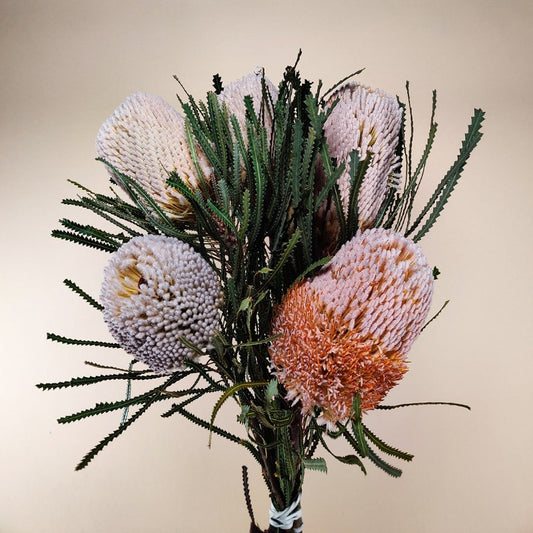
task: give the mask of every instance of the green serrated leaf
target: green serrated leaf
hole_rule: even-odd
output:
[[[102,242],[93,238],[83,236],[78,234],[74,232],[65,231],[61,230],[53,230],[51,234],[52,237],[61,239],[73,242],[78,244],[96,249],[107,252],[113,252],[117,250],[117,246],[111,245],[107,243]]]
[[[279,393],[278,388],[278,384],[277,379],[272,379],[268,384],[265,394],[265,399],[267,403],[269,403],[273,401],[273,399],[277,397]]]
[[[64,279],[63,283],[74,292],[80,296],[88,303],[93,307],[100,311],[103,311],[104,307],[93,298],[84,291],[76,284],[72,281],[68,279]]]
[[[238,309],[238,313],[247,311],[250,307],[252,302],[252,299],[249,295],[249,297],[244,298],[241,302]]]
[[[483,135],[480,131],[481,125],[484,119],[484,112],[479,109],[475,109],[468,129],[456,160],[439,184],[432,196],[416,219],[404,234],[408,236],[414,232],[419,226],[426,215],[430,212],[426,221],[413,238],[416,243],[426,234],[433,225],[445,206],[459,179],[469,157]]]
[[[233,395],[241,389],[261,387],[266,387],[268,384],[268,382],[265,381],[261,382],[250,382],[238,383],[228,388],[219,399],[216,403],[214,407],[211,415],[210,424],[212,426],[218,412],[227,399]],[[212,432],[210,430],[209,437],[209,448],[211,445],[211,436]]]
[[[74,378],[70,380],[66,381],[51,383],[40,383],[35,386],[42,390],[50,390],[73,387],[90,385],[104,381],[119,380],[126,380],[130,379],[135,380],[143,380],[160,379],[161,375],[145,375],[137,373],[130,374],[124,373],[122,374],[108,374],[96,376],[89,376]]]
[[[129,427],[141,416],[146,412],[151,405],[151,403],[147,403],[141,408],[125,423],[121,425],[89,451],[78,464],[75,469],[77,471],[81,470],[87,466],[95,457],[101,451],[112,441],[124,432]]]
[[[302,233],[300,230],[296,230],[286,245],[282,255],[272,270],[268,277],[263,283],[260,290],[262,290],[268,287],[272,281],[281,270],[290,257],[302,235]]]
[[[376,406],[376,409],[385,410],[389,410],[406,407],[417,406],[438,405],[442,405],[453,406],[463,408],[469,410],[471,409],[468,405],[454,402],[433,402],[414,402],[392,405],[380,405]]]
[[[355,455],[349,455],[341,456],[337,455],[331,451],[323,439],[322,435],[320,435],[320,441],[326,450],[331,455],[340,462],[346,464],[358,466],[366,476],[366,470],[361,460]]]
[[[387,454],[403,460],[408,462],[412,460],[414,456],[413,455],[399,450],[387,444],[373,433],[372,433],[368,427],[363,426],[365,435],[368,439],[382,451]]]
[[[402,470],[391,465],[378,456],[369,446],[368,451],[368,456],[371,461],[379,468],[391,476],[396,478],[401,476]]]
[[[68,338],[63,336],[52,333],[47,333],[47,339],[57,342],[74,345],[93,346],[105,347],[112,348],[121,348],[120,344],[110,342],[102,341],[84,340],[72,338]]]
[[[310,459],[304,459],[303,464],[305,469],[319,471],[327,474],[327,464],[325,459],[321,458],[312,458]]]
[[[368,448],[365,437],[362,421],[361,399],[359,393],[357,393],[354,398],[352,405],[352,427],[356,441],[358,445],[358,449],[362,457],[366,457],[368,454]]]
[[[318,260],[313,263],[308,267],[296,278],[294,282],[295,284],[302,280],[312,272],[317,269],[328,263],[331,260],[332,256],[327,256],[323,258]]]
[[[99,415],[118,410],[121,410],[127,407],[139,404],[143,404],[153,396],[154,392],[152,391],[136,397],[115,402],[99,402],[92,408],[88,409],[66,416],[60,418],[56,421],[61,424],[69,423],[77,421],[90,417]]]

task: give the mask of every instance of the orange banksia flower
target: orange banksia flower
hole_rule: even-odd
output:
[[[170,172],[175,171],[191,189],[198,189],[199,179],[189,148],[185,127],[185,120],[175,109],[159,97],[137,92],[126,99],[101,126],[96,139],[96,147],[97,155],[108,162],[121,173],[136,180],[171,217],[178,219],[191,219],[193,214],[191,206],[184,196],[166,183]],[[199,165],[206,180],[210,179],[213,172],[201,150],[196,146]]]
[[[355,395],[360,393],[361,407],[365,411],[376,407],[407,370],[406,355],[423,326],[430,306],[433,286],[432,271],[418,246],[410,240],[392,231],[379,228],[360,232],[340,249],[333,259],[313,279],[302,282],[289,290],[276,312],[272,326],[272,333],[283,335],[271,343],[270,352],[275,374],[287,390],[287,398],[295,402],[300,401],[303,415],[311,414],[316,406],[322,411],[319,420],[333,430],[337,422],[343,422],[348,418]]]

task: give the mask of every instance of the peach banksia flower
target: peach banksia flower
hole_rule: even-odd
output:
[[[211,348],[211,341],[218,328],[221,293],[217,274],[205,260],[187,244],[175,238],[157,235],[146,235],[131,239],[114,253],[104,272],[104,281],[101,292],[101,301],[104,307],[104,319],[117,342],[131,355],[150,366],[153,371],[166,372],[181,368],[184,358],[193,358],[195,354],[180,342],[181,335],[204,351]]]
[[[189,148],[185,128],[185,120],[176,110],[159,97],[137,92],[126,99],[101,126],[96,139],[96,147],[97,155],[109,163],[121,173],[136,180],[171,217],[178,219],[190,219],[193,212],[188,201],[176,190],[166,184],[170,172],[175,171],[190,188],[195,189],[199,188],[199,180]],[[210,179],[212,171],[204,154],[197,148],[199,164],[206,179]],[[113,178],[120,182],[110,169]]]
[[[313,279],[301,282],[289,290],[276,312],[272,327],[272,334],[282,336],[273,341],[269,350],[275,373],[287,390],[287,399],[301,402],[302,415],[311,414],[316,406],[322,411],[319,421],[334,430],[336,422],[343,422],[348,418],[355,395],[360,394],[362,410],[366,411],[376,407],[407,370],[406,355],[423,326],[430,306],[433,286],[432,271],[418,246],[412,241],[393,231],[380,228],[358,232]]]
[[[399,165],[399,158],[396,154],[400,138],[402,111],[397,101],[383,92],[371,89],[355,83],[349,83],[337,90],[329,99],[326,109],[332,105],[335,100],[339,100],[325,123],[324,130],[331,156],[336,158],[339,163],[345,163],[346,167],[338,182],[344,210],[348,208],[350,189],[350,151],[357,150],[362,161],[370,153],[372,158],[360,188],[358,202],[359,226],[362,230],[373,226],[390,184],[396,180],[395,173]]]
[[[218,97],[219,103],[225,105],[229,115],[235,115],[240,127],[244,139],[247,139],[246,126],[246,109],[244,103],[245,96],[252,96],[254,110],[259,117],[263,98],[263,85],[262,81],[264,78],[265,86],[272,99],[274,104],[277,100],[278,92],[276,88],[270,80],[264,76],[264,69],[258,67],[254,72],[243,77],[226,85]],[[268,135],[270,136],[272,125],[272,119],[270,115],[269,109],[264,108],[264,125]]]

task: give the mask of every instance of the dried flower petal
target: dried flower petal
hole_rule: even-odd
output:
[[[101,292],[101,301],[104,307],[104,318],[113,336],[127,352],[148,365],[155,371],[164,372],[181,368],[184,358],[194,358],[195,354],[180,342],[179,337],[183,336],[202,350],[211,349],[211,341],[218,328],[221,293],[217,275],[207,262],[189,245],[171,237],[148,235],[133,238],[116,251],[104,271],[104,280]]]
[[[392,231],[379,228],[360,232],[340,249],[334,258],[312,279],[298,284],[288,292],[277,311],[272,327],[272,334],[283,334],[271,343],[270,353],[276,376],[288,391],[288,399],[301,402],[303,415],[309,415],[316,406],[323,411],[320,420],[333,430],[336,423],[348,419],[355,394],[360,393],[362,409],[366,411],[375,407],[406,372],[406,355],[421,329],[430,307],[433,284],[432,271],[418,246],[410,240]]]
[[[189,187],[196,189],[199,185],[199,179],[190,152],[185,130],[185,121],[177,111],[159,97],[139,92],[128,97],[101,126],[96,139],[96,153],[123,174],[135,179],[173,218],[188,219],[192,217],[192,210],[188,201],[176,190],[166,184],[169,172],[176,171]],[[212,171],[204,154],[197,148],[199,163],[207,181],[211,178]]]
[[[386,195],[389,183],[400,163],[399,158],[396,154],[398,146],[402,119],[402,111],[397,101],[383,92],[371,89],[355,83],[350,83],[343,86],[332,95],[326,107],[331,106],[335,100],[340,99],[325,123],[324,130],[331,156],[337,158],[338,163],[346,163],[346,168],[338,182],[344,209],[348,208],[350,188],[349,163],[351,151],[357,150],[362,160],[370,153],[372,158],[360,188],[358,205],[359,227],[365,230],[373,225]]]

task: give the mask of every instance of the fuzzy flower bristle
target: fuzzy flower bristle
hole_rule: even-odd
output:
[[[376,407],[407,370],[406,355],[421,329],[429,311],[433,287],[432,271],[418,246],[410,240],[392,231],[379,228],[358,232],[313,279],[302,282],[289,290],[276,312],[272,326],[272,334],[282,336],[272,342],[269,349],[275,374],[287,390],[287,398],[295,402],[300,400],[303,415],[310,415],[316,406],[322,411],[319,420],[333,430],[337,422],[343,422],[349,417],[355,394],[360,393],[362,410],[366,411]]]
[[[220,104],[225,104],[229,115],[235,115],[244,138],[247,139],[246,126],[246,109],[244,103],[245,96],[252,96],[254,110],[259,117],[263,99],[263,85],[262,80],[264,79],[265,86],[272,99],[274,104],[277,99],[278,93],[277,89],[269,79],[264,76],[264,70],[259,67],[256,71],[226,85],[218,97]],[[269,136],[272,128],[272,118],[267,107],[264,110],[264,126]]]
[[[184,118],[172,107],[159,97],[143,93],[138,91],[127,98],[102,125],[97,135],[96,144],[97,155],[112,165],[118,171],[136,180],[171,217],[178,219],[192,219],[192,209],[185,197],[166,183],[170,172],[175,171],[191,189],[198,189],[199,180],[190,151],[186,135]],[[200,167],[206,180],[210,179],[213,173],[203,152],[196,146]],[[109,169],[112,178],[120,184],[120,179]]]
[[[178,338],[182,336],[203,350],[211,349],[211,341],[218,328],[220,307],[222,298],[218,278],[211,266],[189,245],[171,237],[155,235],[146,235],[131,239],[114,253],[104,271],[104,280],[101,291],[101,302],[104,307],[104,318],[112,335],[127,352],[147,365],[156,372],[166,372],[181,368],[185,358],[195,358],[194,352],[182,344]]]
[[[325,109],[330,108],[335,100],[339,100],[325,123],[324,130],[331,156],[336,158],[339,163],[345,163],[346,167],[338,182],[344,210],[348,208],[350,188],[349,163],[351,151],[358,150],[360,159],[365,159],[370,152],[372,158],[360,188],[358,201],[359,227],[365,230],[373,225],[386,195],[390,182],[398,184],[395,174],[400,164],[397,152],[400,137],[402,110],[397,101],[380,90],[376,90],[354,83],[349,83],[337,90],[329,99]]]

